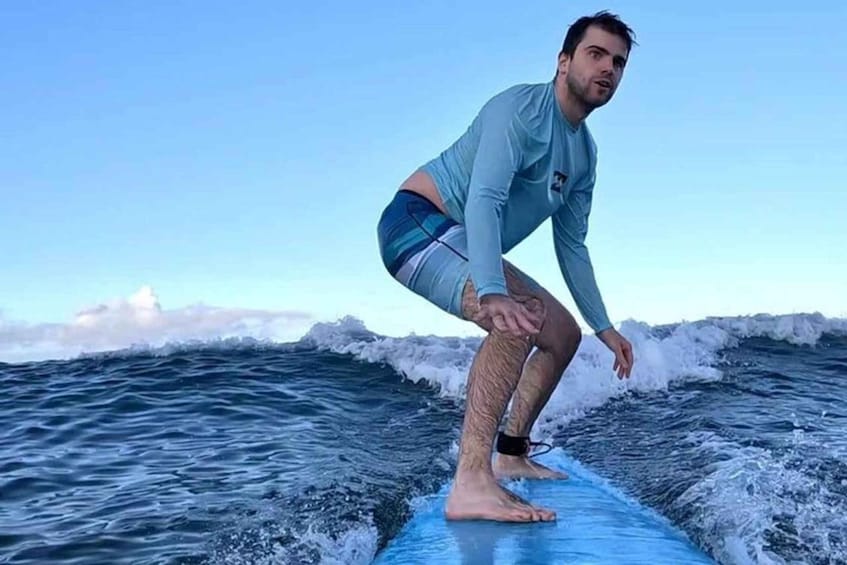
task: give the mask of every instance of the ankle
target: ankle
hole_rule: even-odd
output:
[[[467,458],[464,460],[460,460],[456,468],[456,481],[463,481],[467,479],[478,481],[482,477],[493,476],[494,471],[491,466],[491,462],[490,457],[488,460],[482,461],[475,459]]]
[[[497,453],[497,462],[507,463],[516,462],[528,459],[528,457],[526,454],[522,455],[512,455],[501,453]]]
[[[525,437],[530,436],[530,430],[521,425],[518,424],[511,421],[508,421],[506,426],[501,430],[507,435],[515,437]]]
[[[521,457],[527,454],[530,448],[530,439],[528,434],[520,436],[505,432],[499,432],[496,441],[496,451],[501,455],[517,457]]]
[[[453,490],[466,493],[484,492],[498,485],[493,470],[491,475],[480,475],[475,477],[467,476],[456,478],[453,483]]]

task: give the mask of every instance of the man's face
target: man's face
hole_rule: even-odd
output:
[[[590,26],[577,46],[572,59],[563,54],[558,58],[559,72],[564,76],[568,90],[590,110],[606,104],[612,97],[618,86],[622,77],[628,56],[626,45],[623,39],[596,26]]]

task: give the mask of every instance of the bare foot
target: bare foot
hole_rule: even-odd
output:
[[[548,509],[532,505],[520,497],[500,486],[492,476],[481,473],[467,475],[456,481],[447,499],[445,515],[448,520],[490,520],[506,522],[523,522],[552,521],[556,519],[555,513]]]
[[[513,479],[518,478],[541,479],[567,479],[568,475],[563,472],[554,470],[540,464],[525,456],[511,456],[498,453],[493,466],[495,476],[499,479]]]

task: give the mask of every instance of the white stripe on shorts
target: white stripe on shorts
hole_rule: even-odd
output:
[[[460,225],[454,225],[447,230],[440,238],[440,240],[434,240],[426,247],[409,258],[396,273],[395,278],[403,285],[408,286],[419,265],[423,262],[437,249],[454,234],[459,231],[464,230],[464,226]]]

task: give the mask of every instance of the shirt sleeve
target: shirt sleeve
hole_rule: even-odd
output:
[[[478,125],[481,129],[478,148],[474,159],[465,211],[465,224],[471,277],[479,298],[488,294],[508,294],[502,263],[502,212],[514,176],[521,166],[524,141],[526,136],[525,130],[513,105],[504,101],[492,104],[481,113]]]
[[[552,217],[554,242],[557,259],[566,283],[582,316],[596,334],[611,327],[595,277],[588,250],[585,244],[594,184],[594,177],[586,187],[572,191],[567,200]]]

